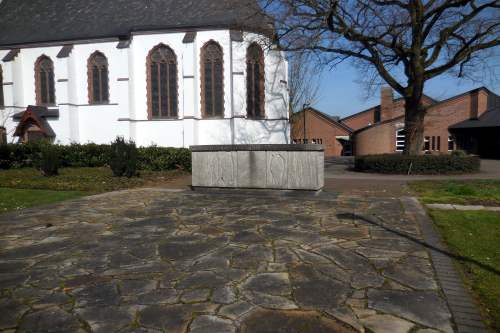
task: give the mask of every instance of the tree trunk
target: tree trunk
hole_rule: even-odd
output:
[[[422,151],[423,140],[424,130],[424,121],[426,110],[421,101],[421,97],[410,97],[405,97],[405,130],[406,134],[405,141],[405,148],[403,154],[406,155],[419,155]]]

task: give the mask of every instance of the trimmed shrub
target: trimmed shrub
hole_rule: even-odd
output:
[[[355,165],[354,170],[362,172],[368,172],[388,174],[452,174],[471,173],[478,172],[480,168],[480,160],[478,156],[464,155],[429,155],[409,156],[397,154],[383,154],[381,155],[375,155],[357,156],[355,159]]]
[[[467,154],[465,151],[461,150],[455,150],[451,152],[451,156],[459,157],[463,157],[468,155]]]
[[[49,143],[43,143],[41,147],[40,156],[38,160],[39,165],[38,166],[43,175],[49,177],[58,175],[58,171],[60,164],[60,155],[59,151],[57,147]]]
[[[11,168],[13,163],[10,154],[10,150],[8,145],[6,144],[0,144],[0,169],[9,169]]]
[[[62,165],[66,167],[100,167],[107,166],[109,161],[111,148],[111,145],[100,145],[92,143],[86,144],[78,144],[74,143],[64,146],[60,145]]]
[[[118,177],[126,176],[126,177],[130,178],[137,175],[138,163],[138,151],[134,142],[132,141],[126,142],[123,137],[119,137],[111,144],[109,165],[114,175]]]
[[[176,169],[191,171],[191,150],[183,148],[168,148],[153,146],[137,148],[138,152],[138,170],[161,171]],[[52,145],[59,151],[60,163],[60,167],[105,167],[109,166],[111,155],[111,145],[107,144],[98,144],[90,143],[88,144]],[[0,169],[31,167],[38,167],[40,155],[43,144],[42,142],[32,142],[34,143],[0,145]]]
[[[191,152],[189,149],[181,148],[165,148],[154,146],[139,148],[139,161],[140,169],[145,170],[155,171],[179,169],[190,171],[191,169]]]

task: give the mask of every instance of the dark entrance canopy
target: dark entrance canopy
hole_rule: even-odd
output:
[[[454,135],[457,143],[457,147],[470,153],[478,155],[485,158],[500,158],[500,109],[497,109],[486,112],[477,119],[470,119],[456,124],[449,127],[450,132]]]

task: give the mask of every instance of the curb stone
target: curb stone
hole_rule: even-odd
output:
[[[453,317],[454,324],[458,333],[487,333],[489,332],[484,323],[478,308],[470,294],[465,287],[461,278],[457,271],[455,264],[448,254],[447,248],[442,241],[440,236],[434,228],[433,224],[423,207],[415,197],[403,197],[401,199],[406,211],[415,217],[416,221],[420,228],[425,242],[431,247],[429,251],[435,271]]]

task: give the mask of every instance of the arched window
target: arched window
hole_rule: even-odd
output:
[[[264,63],[264,57],[262,49],[257,43],[252,43],[247,50],[247,60],[246,58],[247,66],[247,117],[258,118],[264,117],[265,80]]]
[[[210,41],[203,47],[201,55],[201,99],[202,103],[203,117],[223,117],[224,113],[224,98],[223,75],[223,52],[221,46],[215,42]]]
[[[48,56],[43,55],[39,57],[35,65],[35,74],[36,96],[37,105],[46,106],[55,105],[55,93],[54,72],[54,68],[52,60]]]
[[[108,65],[107,58],[100,52],[97,51],[91,55],[88,60],[88,86],[89,104],[102,104],[109,103],[109,96],[108,73]]]
[[[178,114],[178,99],[177,76],[177,60],[174,51],[170,48],[164,45],[159,45],[150,52],[148,58],[148,108],[149,118],[175,118]]]
[[[3,108],[5,106],[4,101],[3,84],[3,74],[2,67],[0,64],[0,108]]]

